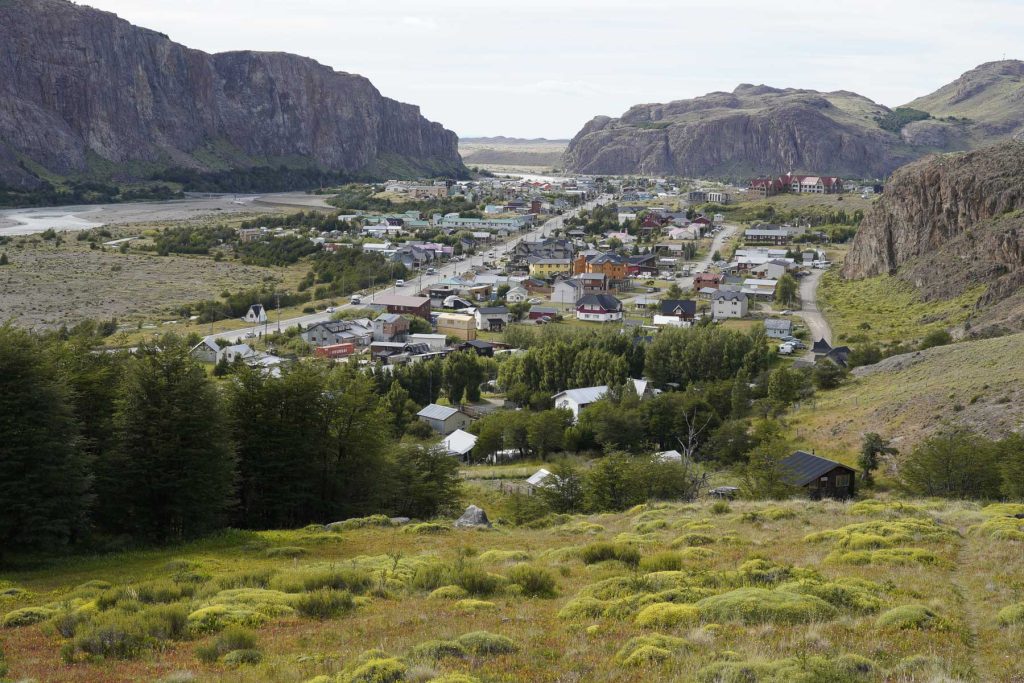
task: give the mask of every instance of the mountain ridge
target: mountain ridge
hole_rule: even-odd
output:
[[[126,180],[143,179],[162,169],[181,168],[202,172],[268,166],[306,167],[354,175],[377,175],[394,171],[404,175],[465,174],[454,133],[422,117],[418,107],[384,97],[366,77],[335,70],[308,58],[280,52],[238,51],[210,54],[175,43],[162,33],[133,25],[111,13],[59,0],[27,0],[18,3],[0,2],[0,31],[6,37],[0,49],[0,183],[28,189],[53,176]]]

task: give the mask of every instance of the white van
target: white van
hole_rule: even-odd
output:
[[[350,299],[352,305],[357,305],[361,304],[362,299],[360,295],[356,294],[351,296],[351,301]]]

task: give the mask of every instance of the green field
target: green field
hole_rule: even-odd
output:
[[[370,517],[335,531],[228,532],[198,543],[162,550],[47,561],[4,573],[2,645],[11,676],[46,681],[481,681],[1010,681],[1024,675],[1019,645],[1023,632],[1024,569],[1020,559],[1024,523],[1005,517],[1024,505],[981,508],[975,504],[867,501],[856,504],[792,501],[780,503],[649,504],[618,514],[547,518],[547,528],[513,527],[500,522],[491,530],[453,530],[448,521],[391,528]]]

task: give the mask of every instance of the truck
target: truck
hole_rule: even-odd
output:
[[[362,299],[361,295],[357,294],[353,294],[350,300],[352,305],[357,305],[361,304],[362,300]]]

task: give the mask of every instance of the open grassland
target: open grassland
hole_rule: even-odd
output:
[[[893,502],[873,500],[852,504],[829,502],[649,504],[618,514],[549,517],[527,529],[498,523],[493,530],[453,530],[447,521],[394,526],[384,517],[284,532],[233,532],[168,550],[60,560],[6,573],[0,592],[3,648],[11,676],[50,681],[439,681],[686,681],[725,682],[1012,681],[1024,675],[1019,649],[1024,630],[1024,522],[1010,517],[1024,505],[982,506],[925,501]]]
[[[1024,333],[1000,338],[964,342],[889,358],[876,365],[856,369],[850,380],[838,389],[816,393],[813,400],[802,405],[788,420],[796,442],[834,456],[844,456],[852,463],[863,433],[874,432],[881,434],[904,452],[940,428],[951,425],[963,426],[991,437],[1002,437],[1019,428],[1024,417],[1024,364],[1020,360],[1024,351]]]
[[[924,301],[912,285],[895,277],[886,275],[858,280],[844,280],[837,269],[832,269],[823,276],[819,288],[819,306],[828,318],[836,343],[871,341],[884,344],[913,342],[922,338],[929,332],[954,327],[965,322],[977,301],[984,293],[985,285],[973,288],[956,298],[946,300]]]
[[[728,206],[732,210],[743,213],[751,213],[769,207],[781,212],[795,211],[808,213],[810,215],[825,214],[842,210],[851,215],[858,210],[866,212],[876,200],[879,195],[869,195],[866,199],[855,193],[834,195],[800,194],[785,193],[766,198],[749,194],[737,194],[735,203]]]

